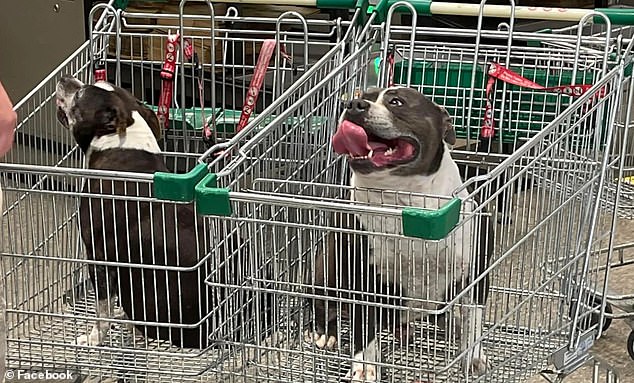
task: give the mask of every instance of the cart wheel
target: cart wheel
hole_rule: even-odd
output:
[[[602,331],[604,332],[608,330],[611,325],[612,321],[612,318],[606,317],[605,316],[602,326]],[[598,296],[596,296],[595,295],[593,304],[596,308],[596,306],[600,306],[602,303],[602,297]],[[612,314],[613,312],[611,304],[608,302],[606,302],[605,311],[606,314]],[[594,324],[598,322],[599,318],[599,314],[593,314],[592,319],[592,323]]]
[[[602,326],[602,331],[607,331],[610,326],[612,322],[612,318],[605,317]],[[602,296],[594,296],[592,299],[592,306],[596,307],[601,305],[602,301]],[[591,319],[591,326],[597,324],[600,318],[599,314],[592,314]],[[606,302],[605,313],[610,314],[614,313],[612,307],[610,303]],[[576,308],[575,304],[573,304],[570,309],[569,314],[572,318],[574,311]],[[584,330],[588,328],[585,326],[581,326]]]
[[[627,347],[628,353],[633,360],[634,360],[634,331],[630,332],[627,342]]]
[[[612,318],[608,317],[605,317],[604,320],[603,327],[602,325],[602,330],[603,332],[607,331],[610,327],[612,322]],[[611,314],[614,312],[610,303],[606,303],[605,309],[605,313],[607,314]]]

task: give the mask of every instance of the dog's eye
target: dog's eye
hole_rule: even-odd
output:
[[[401,106],[405,103],[400,99],[398,98],[392,98],[389,103],[390,105]]]

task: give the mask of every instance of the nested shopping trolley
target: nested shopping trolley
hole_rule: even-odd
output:
[[[7,368],[29,372],[55,371],[106,379],[154,382],[161,381],[210,381],[211,371],[224,361],[223,341],[227,338],[246,342],[269,331],[260,312],[265,313],[248,294],[241,298],[244,306],[234,307],[231,295],[221,296],[204,284],[206,272],[226,267],[210,255],[225,246],[243,251],[242,247],[224,227],[211,226],[190,213],[195,183],[206,173],[197,160],[206,149],[232,138],[239,141],[257,133],[258,129],[241,129],[246,122],[258,119],[260,127],[265,127],[273,114],[263,112],[270,107],[283,108],[294,99],[282,96],[291,89],[308,90],[335,67],[351,49],[363,2],[330,2],[322,9],[349,7],[346,17],[330,19],[312,3],[312,11],[294,6],[272,15],[242,16],[236,8],[220,2],[180,2],[178,7],[157,12],[146,9],[117,9],[113,1],[95,6],[90,14],[90,38],[15,106],[18,118],[15,147],[1,164],[5,206],[2,215],[1,239],[3,296],[6,305]],[[180,244],[198,253],[196,263],[167,265],[158,238],[155,244],[154,266],[131,265],[137,274],[128,274],[129,278],[159,279],[174,274],[180,283],[204,296],[202,305],[186,308],[199,319],[182,323],[174,318],[155,324],[172,335],[159,341],[134,331],[134,324],[155,323],[122,316],[114,296],[109,333],[98,345],[86,341],[97,318],[93,288],[88,279],[89,271],[105,265],[86,261],[86,250],[81,240],[78,208],[81,198],[89,198],[119,217],[117,225],[135,225],[147,216],[133,216],[128,207],[154,212],[150,223],[165,239],[179,223],[196,231],[195,238]],[[85,170],[82,155],[69,133],[57,121],[55,86],[63,75],[73,76],[88,84],[104,79],[131,91],[141,103],[154,110],[163,122],[159,143],[171,173],[154,175]],[[82,195],[82,184],[94,181],[106,187],[123,181],[127,186],[124,198],[108,197],[99,191]],[[202,339],[198,347],[185,347],[171,334],[200,331]],[[158,297],[145,295],[144,303]],[[178,312],[180,302],[171,302]],[[241,321],[235,314],[244,311]],[[95,216],[95,224],[105,218]]]
[[[608,170],[618,161],[612,155],[616,116],[623,99],[622,87],[631,63],[631,41],[603,13],[578,10],[573,27],[528,33],[515,30],[513,17],[508,18],[495,30],[448,30],[416,26],[428,12],[447,12],[443,3],[380,2],[357,40],[359,48],[308,92],[297,92],[298,99],[291,107],[276,111],[274,119],[248,141],[224,144],[222,158],[207,157],[210,172],[195,188],[196,211],[210,221],[236,231],[250,254],[247,276],[227,283],[226,270],[213,271],[206,282],[215,289],[255,293],[259,302],[271,302],[272,336],[252,343],[227,342],[225,366],[218,366],[220,376],[229,381],[328,382],[344,380],[354,363],[353,339],[361,334],[353,322],[358,308],[391,309],[414,318],[406,338],[397,330],[389,314],[379,315],[376,347],[376,365],[382,382],[521,382],[536,374],[550,372],[560,380],[591,359],[589,351],[601,327],[601,301],[597,296],[607,260],[597,251],[609,243],[613,216],[602,208]],[[347,159],[334,153],[331,143],[345,103],[370,86],[402,85],[417,89],[448,110],[458,139],[452,151],[465,180],[452,196],[443,197],[391,190],[351,189]],[[418,273],[410,279],[434,280],[440,266],[450,277],[461,265],[452,249],[460,242],[474,260],[479,246],[469,246],[466,237],[493,248],[485,271],[448,299],[438,298],[434,291],[446,288],[427,281],[429,289],[409,299],[417,304],[406,306],[398,303],[399,292],[351,290],[346,280],[365,277],[354,268],[355,259],[369,260],[373,251],[386,252]],[[463,342],[470,329],[457,320],[457,312],[484,309],[482,334]],[[490,364],[484,374],[474,375],[462,365],[478,347],[484,351]],[[315,300],[330,306],[326,322],[334,328],[334,340],[320,337],[318,311],[313,309]],[[529,18],[526,7],[481,7],[474,14],[503,10],[502,15]],[[475,300],[480,282],[487,276],[490,282],[488,301],[479,307]],[[392,24],[394,14],[402,12],[413,14],[411,26]],[[339,245],[347,255],[325,264],[324,258]],[[350,201],[352,192],[375,200],[372,204]],[[241,364],[246,355],[254,359],[250,365]],[[491,235],[482,222],[493,225]],[[354,226],[356,216],[365,226]]]
[[[634,101],[632,76],[628,78],[623,85],[622,96],[622,103],[615,126],[617,130],[617,140],[612,153],[614,159],[619,159],[613,162],[610,168],[609,181],[606,185],[605,208],[612,211],[614,215],[613,236],[608,245],[600,250],[601,255],[608,259],[601,269],[607,271],[603,276],[601,284],[597,286],[596,300],[603,303],[601,307],[601,313],[604,318],[601,332],[609,331],[613,320],[623,320],[630,329],[629,335],[621,342],[631,358],[634,359],[634,295],[627,281],[629,273],[634,262],[634,244],[631,231],[633,199],[634,195],[632,191],[634,168],[632,138],[632,106]]]

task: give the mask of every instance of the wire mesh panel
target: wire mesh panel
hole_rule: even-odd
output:
[[[617,192],[617,185],[620,184],[618,209],[616,208],[618,217],[627,220],[632,219],[631,206],[632,194],[630,177],[633,170],[632,145],[631,128],[632,94],[632,84],[631,67],[627,67],[625,75],[626,75],[622,88],[622,105],[619,109],[616,122],[617,136],[613,151],[613,157],[620,159],[611,168],[610,182],[607,186],[609,191],[606,194],[606,203],[609,209],[615,207],[615,200]],[[633,34],[632,28],[622,28],[624,38],[631,38]],[[626,249],[632,246],[632,242],[619,244],[621,252]]]
[[[112,70],[117,70],[120,76],[111,76],[158,112],[164,94],[166,66],[170,55],[175,54],[178,65],[173,82],[174,92],[164,133],[166,150],[201,154],[210,145],[225,141],[238,131],[243,107],[247,105],[251,108],[253,117],[264,110],[331,49],[354,34],[353,28],[361,15],[361,10],[351,13],[350,20],[330,20],[309,15],[305,17],[294,11],[280,13],[279,17],[247,17],[240,15],[235,7],[213,4],[187,2],[182,9],[170,9],[171,13],[154,13],[122,12],[115,31],[95,32],[94,37],[109,49],[110,55],[97,55],[96,60]],[[194,52],[183,59],[180,51],[186,40]],[[202,141],[205,123],[209,126],[211,137],[207,145]],[[173,53],[168,50],[168,39],[179,36]],[[266,42],[273,42],[275,49],[267,53]],[[339,48],[338,60],[344,52]],[[258,75],[258,66],[262,67],[262,72]]]
[[[400,84],[414,87],[447,109],[454,120],[457,136],[464,139],[464,148],[468,151],[490,154],[496,153],[509,154],[558,115],[576,99],[571,92],[583,93],[577,87],[592,85],[612,67],[620,62],[625,46],[616,42],[618,35],[592,34],[592,27],[580,32],[565,30],[549,34],[513,32],[511,38],[509,32],[503,30],[498,32],[483,31],[477,32],[457,31],[464,39],[464,43],[440,44],[432,37],[441,38],[444,32],[410,27],[392,26],[382,47],[381,56],[387,56],[377,68],[387,80],[383,84]],[[505,71],[499,74],[501,66]],[[515,81],[508,79],[517,76]]]
[[[231,348],[239,360],[246,350],[255,355],[252,365],[231,375],[235,381],[341,381],[359,363],[354,346],[356,337],[372,339],[377,376],[365,374],[364,380],[436,382],[453,381],[513,382],[525,380],[548,366],[567,372],[584,360],[596,334],[600,304],[594,295],[600,285],[602,259],[595,251],[609,242],[611,215],[599,210],[609,157],[616,110],[619,104],[625,64],[605,59],[612,40],[543,34],[524,34],[523,39],[570,41],[571,57],[584,58],[595,77],[582,95],[574,98],[541,90],[507,90],[496,125],[514,126],[514,145],[506,152],[489,147],[478,152],[464,135],[465,145],[451,151],[466,181],[450,196],[398,192],[400,184],[365,190],[351,188],[348,160],[333,153],[332,142],[345,102],[376,83],[376,59],[388,61],[375,47],[384,35],[378,32],[316,86],[298,96],[298,101],[280,114],[248,142],[227,146],[223,160],[212,159],[212,172],[198,186],[196,201],[200,214],[221,218],[244,234],[246,245],[259,255],[251,259],[253,274],[227,289],[273,293],[273,337],[256,344],[235,343]],[[434,67],[476,65],[505,53],[526,63],[539,61],[547,68],[562,69],[559,56],[546,56],[542,47],[508,45],[508,33],[472,31],[476,46],[444,44],[442,31],[434,30],[434,38],[413,44],[411,49],[433,54],[453,49],[462,54],[436,54]],[[456,133],[477,125],[460,116],[483,114],[486,103],[453,109],[449,101],[449,115],[456,114]],[[447,102],[445,76],[440,72],[437,84],[411,85],[443,105]],[[400,291],[383,282],[383,260],[406,275]],[[480,376],[465,370],[464,361],[484,351],[489,367]],[[468,272],[486,244],[492,247],[486,269],[476,277]],[[476,92],[471,73],[457,90],[467,102]],[[458,208],[457,222],[438,237],[432,232]],[[483,310],[481,333],[473,335],[469,313]],[[462,288],[450,288],[447,294],[438,273],[453,281],[468,277]],[[518,102],[516,96],[534,97],[537,120],[531,119],[530,103]],[[413,68],[411,79],[424,73],[410,54],[406,64]],[[489,279],[488,300],[478,305],[484,279]],[[208,277],[209,286],[223,288],[219,273]],[[394,72],[393,83],[407,86],[407,81]],[[477,36],[499,42],[479,46]],[[390,71],[381,72],[379,63],[378,75],[388,84]],[[430,212],[435,218],[428,221],[415,219]],[[370,204],[362,202],[364,193],[374,195]],[[602,49],[577,49],[585,43]],[[384,48],[393,41],[384,39]],[[421,35],[428,30],[416,28]]]

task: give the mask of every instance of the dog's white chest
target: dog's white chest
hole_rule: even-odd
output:
[[[133,111],[132,116],[134,120],[134,124],[126,128],[125,135],[121,135],[114,133],[94,138],[91,143],[86,155],[87,161],[93,151],[102,151],[110,149],[130,149],[146,151],[152,153],[160,153],[161,150],[151,129],[147,123],[137,111]]]
[[[439,241],[427,241],[416,239],[406,239],[402,237],[402,222],[400,218],[381,216],[358,215],[365,231],[378,234],[370,236],[372,255],[370,262],[374,265],[383,282],[396,283],[404,290],[403,295],[431,301],[443,301],[450,282],[460,278],[468,272],[470,250],[471,246],[469,224],[454,231],[449,238]],[[376,206],[395,207],[411,206],[434,210],[439,208],[462,182],[456,165],[447,153],[438,172],[432,176],[414,176],[404,177],[391,175],[387,172],[375,172],[368,176],[354,174],[351,185],[357,189],[351,194],[354,201]],[[430,196],[445,196],[441,200]],[[410,193],[423,194],[414,196]]]

